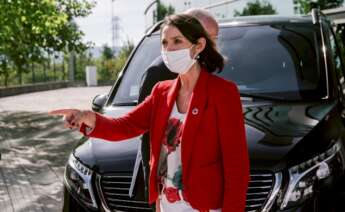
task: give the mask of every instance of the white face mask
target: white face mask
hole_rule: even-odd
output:
[[[162,59],[165,64],[169,69],[171,71],[178,74],[182,74],[186,73],[197,60],[190,57],[190,50],[194,45],[192,47],[173,51],[161,51]]]

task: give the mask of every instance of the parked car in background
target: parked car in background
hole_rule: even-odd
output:
[[[311,16],[301,17],[262,16],[237,18],[225,21],[220,24],[220,32],[218,46],[223,54],[229,59],[223,71],[217,75],[236,83],[241,94],[251,166],[251,179],[247,195],[246,211],[301,211],[345,211],[338,202],[343,201],[345,158],[344,145],[345,89],[343,47],[332,30],[331,22],[314,9]],[[99,139],[84,137],[71,154],[66,167],[64,183],[65,189],[65,209],[72,211],[82,210],[89,211],[152,211],[145,198],[145,194],[140,153],[140,136],[121,142],[109,142]],[[94,108],[109,116],[118,117],[130,111],[137,103],[142,77],[147,67],[160,53],[160,39],[158,27],[154,27],[143,38],[131,55],[119,78],[108,95],[99,96],[94,99]]]

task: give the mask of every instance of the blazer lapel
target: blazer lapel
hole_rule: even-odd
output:
[[[207,99],[207,82],[210,74],[205,70],[201,70],[197,83],[194,88],[188,110],[182,135],[182,145],[181,152],[182,167],[183,179],[185,180],[188,176],[184,176],[188,173],[192,151],[195,140],[195,136],[197,132],[205,107]]]

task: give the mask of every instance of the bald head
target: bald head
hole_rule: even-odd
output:
[[[192,16],[199,20],[202,25],[209,35],[211,39],[215,42],[216,42],[218,36],[219,28],[218,24],[214,17],[206,10],[201,8],[192,8],[185,11],[184,14],[187,14]]]

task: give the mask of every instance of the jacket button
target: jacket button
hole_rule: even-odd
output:
[[[193,115],[197,115],[198,113],[198,109],[197,108],[193,108],[192,113]]]

